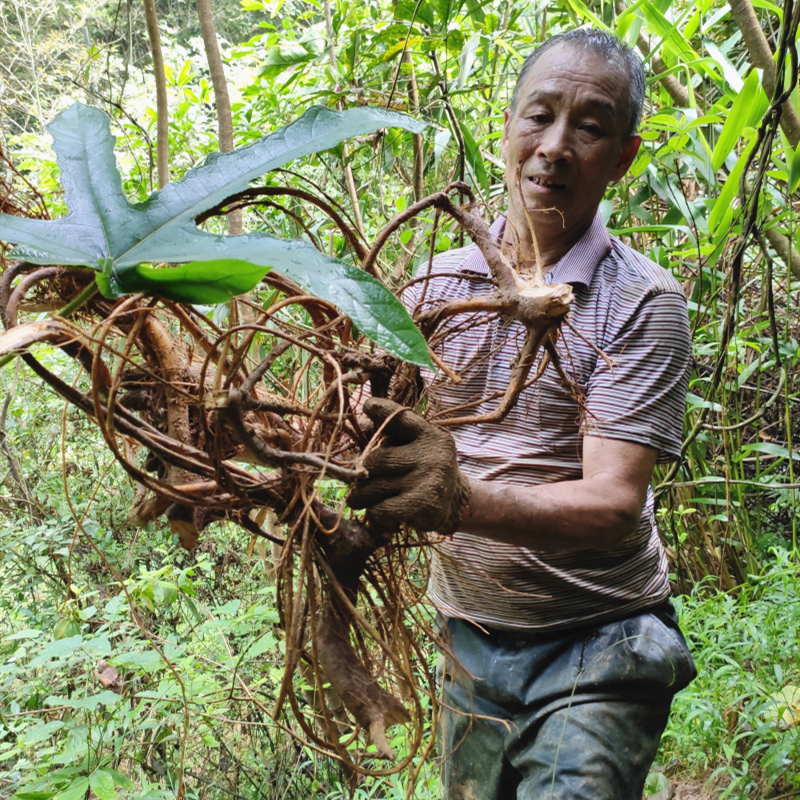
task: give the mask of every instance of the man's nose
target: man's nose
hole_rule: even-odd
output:
[[[571,150],[571,133],[566,119],[556,118],[542,132],[537,150],[537,154],[552,163],[570,158]]]

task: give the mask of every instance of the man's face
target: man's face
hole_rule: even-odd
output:
[[[624,176],[638,150],[640,138],[625,135],[628,126],[627,81],[619,67],[582,48],[567,45],[556,47],[542,55],[534,64],[525,78],[516,112],[512,116],[506,111],[501,152],[506,162],[505,177],[510,198],[510,219],[515,226],[527,225],[520,198],[520,191],[539,235],[551,233],[555,235],[588,229],[608,184]],[[553,207],[562,213],[541,211]]]

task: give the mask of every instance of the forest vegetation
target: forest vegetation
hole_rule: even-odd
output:
[[[609,190],[600,208],[610,231],[673,273],[688,299],[695,354],[680,462],[657,468],[654,485],[676,602],[700,675],[678,698],[647,788],[648,796],[763,800],[800,797],[800,321],[797,296],[800,291],[800,99],[797,48],[800,3],[764,0],[504,1],[492,0],[87,0],[83,2],[0,0],[0,214],[50,225],[89,201],[75,163],[97,171],[143,211],[165,208],[211,163],[242,174],[221,185],[186,230],[207,234],[228,265],[149,252],[142,262],[193,261],[195,275],[125,263],[121,224],[101,265],[87,262],[80,236],[63,227],[74,261],[11,251],[20,241],[0,228],[0,300],[4,325],[29,338],[3,352],[0,382],[0,799],[37,800],[216,798],[436,798],[433,611],[424,600],[425,556],[425,539],[404,539],[377,558],[370,549],[359,598],[330,588],[348,581],[313,555],[308,516],[339,508],[355,468],[330,453],[341,432],[340,388],[368,369],[400,384],[429,353],[400,305],[388,302],[432,254],[458,245],[507,204],[500,149],[504,111],[523,57],[549,35],[585,24],[610,29],[638,50],[649,74],[640,151],[628,175]],[[322,599],[352,613],[354,660],[366,663],[403,706],[368,740],[369,719],[345,713],[318,667],[326,645],[312,634]],[[238,394],[213,410],[230,428],[214,427],[187,409],[183,434],[160,408],[181,405],[180,380],[213,393],[247,385],[260,362],[270,400],[237,413]],[[311,459],[281,463],[288,480],[275,489],[254,465],[221,466],[244,436],[274,468],[283,414],[296,417]],[[309,266],[255,270],[248,251],[225,237],[245,231],[254,243],[300,240]],[[217,505],[192,506],[199,485],[231,490]],[[91,129],[83,157],[69,143],[74,131]],[[254,179],[241,166],[247,146],[262,166]],[[179,362],[153,379],[164,353],[181,351]],[[264,412],[278,431],[256,425],[254,414]],[[139,434],[124,425],[147,419]]]

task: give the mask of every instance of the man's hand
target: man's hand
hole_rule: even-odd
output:
[[[451,435],[396,403],[385,399],[371,398],[364,403],[363,411],[376,425],[376,429],[386,422],[383,432],[387,440],[367,456],[364,464],[369,474],[368,478],[357,483],[348,495],[347,503],[353,509],[367,509],[368,522],[388,531],[397,530],[403,522],[420,531],[437,531],[448,535],[455,531],[469,502],[470,484],[458,467],[455,443]]]

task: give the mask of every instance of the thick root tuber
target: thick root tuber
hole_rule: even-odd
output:
[[[391,725],[410,721],[410,716],[399,700],[382,688],[361,663],[350,641],[349,625],[329,600],[326,604],[321,616],[317,635],[320,664],[327,678],[359,725],[368,730],[372,740],[381,755],[394,761],[396,757],[386,738],[386,731]]]

